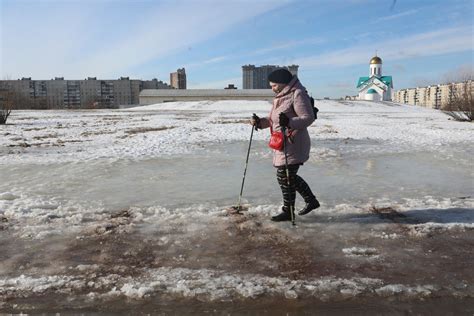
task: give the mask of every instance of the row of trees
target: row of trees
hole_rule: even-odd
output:
[[[13,109],[19,110],[22,109],[45,110],[54,109],[64,109],[64,106],[51,106],[47,101],[47,97],[39,97],[31,98],[9,88],[9,87],[0,85],[0,124],[6,124],[7,120]],[[67,109],[87,109],[110,108],[115,107],[107,100],[103,100],[99,97],[92,97],[82,104],[84,105],[72,106],[68,106]]]

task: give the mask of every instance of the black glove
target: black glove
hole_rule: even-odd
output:
[[[256,131],[257,131],[260,125],[260,118],[254,113],[253,112],[252,119],[253,120],[255,121],[254,127]]]
[[[289,127],[289,119],[284,113],[280,113],[279,118],[279,123],[280,127],[285,127],[285,128]]]

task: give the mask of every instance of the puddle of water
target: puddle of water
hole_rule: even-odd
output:
[[[238,143],[213,145],[191,156],[187,155],[169,158],[154,158],[143,160],[98,160],[90,162],[64,163],[44,165],[28,165],[0,166],[2,177],[0,192],[12,191],[73,201],[97,202],[111,208],[138,207],[157,205],[170,206],[209,203],[220,205],[233,204],[238,198],[244,167],[247,143]],[[344,203],[364,203],[375,198],[385,198],[396,201],[406,198],[418,198],[426,196],[441,197],[456,197],[473,195],[473,181],[472,172],[466,165],[469,152],[454,150],[448,157],[432,152],[421,152],[390,154],[353,154],[350,146],[344,147],[339,143],[334,143],[327,146],[338,153],[338,157],[331,158],[313,159],[302,167],[299,174],[308,182],[324,204],[329,205]],[[265,142],[255,142],[250,159],[244,189],[244,198],[254,205],[269,203],[279,204],[280,192]]]

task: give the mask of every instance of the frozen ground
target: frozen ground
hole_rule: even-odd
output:
[[[171,103],[120,110],[86,111],[14,111],[7,126],[0,126],[0,312],[52,312],[126,313],[132,308],[138,313],[162,312],[188,314],[194,311],[211,313],[252,311],[266,315],[293,313],[310,314],[316,310],[329,314],[348,313],[355,314],[445,313],[472,314],[474,310],[474,273],[472,269],[474,242],[473,124],[452,121],[438,111],[389,103],[319,101],[320,117],[310,128],[313,148],[311,158],[299,171],[323,202],[320,210],[298,218],[296,228],[287,223],[272,223],[268,218],[280,208],[280,196],[266,143],[268,131],[255,132],[244,194],[249,210],[242,216],[229,216],[224,208],[237,202],[251,127],[245,124],[251,114],[266,115],[270,105],[265,102],[204,102]]]

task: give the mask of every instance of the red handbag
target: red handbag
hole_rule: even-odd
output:
[[[271,127],[270,126],[271,135],[270,140],[268,144],[269,147],[276,150],[282,150],[283,148],[283,144],[284,140],[283,137],[283,133],[280,131],[275,131],[275,133]]]

